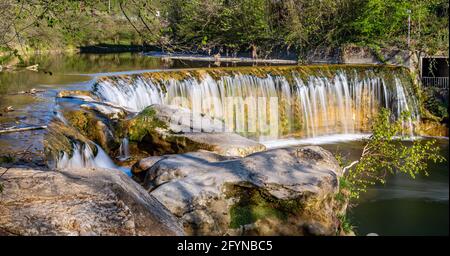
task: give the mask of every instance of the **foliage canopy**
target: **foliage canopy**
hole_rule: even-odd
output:
[[[378,182],[385,183],[388,176],[398,173],[402,173],[414,178],[418,175],[428,175],[427,171],[429,162],[441,162],[446,159],[439,154],[439,147],[435,145],[436,140],[426,140],[416,139],[410,142],[410,146],[404,143],[400,143],[399,138],[408,138],[404,136],[404,122],[409,118],[407,113],[404,113],[402,118],[395,121],[391,118],[390,111],[383,108],[372,124],[372,135],[363,141],[365,145],[359,159],[344,167],[344,177],[347,188],[351,191],[350,197],[359,198],[360,192],[365,192],[368,186],[373,185]],[[342,163],[342,158],[339,158],[340,162]]]
[[[206,51],[211,50],[231,53],[257,47],[262,53],[280,49],[293,49],[298,52],[305,52],[324,47],[337,47],[347,44],[356,44],[407,49],[408,11],[411,10],[411,49],[429,53],[448,51],[448,13],[449,3],[445,0],[323,0],[319,1],[301,0],[157,0],[148,1],[144,0],[87,0],[77,1],[3,0],[0,7],[0,51],[28,48],[33,49],[51,49],[83,46],[101,43],[112,44],[144,44],[157,45],[167,50]]]

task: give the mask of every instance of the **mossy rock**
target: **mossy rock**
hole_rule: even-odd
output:
[[[183,153],[204,150],[212,151],[227,156],[243,156],[266,149],[263,145],[233,133],[223,132],[223,122],[200,113],[193,113],[189,110],[172,106],[160,105],[155,104],[146,108],[135,117],[128,121],[123,123],[121,130],[127,130],[130,141],[136,143],[141,150],[146,152],[151,155],[157,155]],[[210,124],[203,126],[197,127],[192,120],[201,120],[200,124]]]
[[[167,124],[159,119],[156,115],[156,110],[151,107],[147,107],[142,111],[134,118],[130,120],[126,123],[124,128],[128,128],[129,139],[133,141],[143,141],[144,137],[155,132],[157,128],[163,129],[167,129]]]
[[[282,221],[287,219],[287,217],[290,213],[283,207],[283,203],[272,196],[268,193],[250,186],[240,186],[236,184],[228,184],[226,190],[229,194],[225,195],[230,198],[237,198],[238,202],[230,207],[230,228],[235,229],[245,225],[254,223],[260,219],[269,218],[274,218]]]
[[[74,128],[63,123],[59,121],[52,121],[48,126],[47,133],[44,138],[44,150],[46,155],[47,161],[49,165],[53,165],[54,162],[59,159],[64,152],[68,154],[70,158],[73,154],[73,145],[77,143],[82,144],[88,144],[93,151],[94,155],[98,154],[97,153],[97,148],[94,143]]]
[[[312,193],[307,193],[293,199],[278,199],[263,189],[252,186],[237,184],[228,184],[227,191],[233,191],[226,196],[232,198],[236,203],[232,205],[229,210],[230,222],[229,221],[230,232],[240,232],[241,235],[270,235],[275,233],[279,235],[330,235],[338,232],[339,227],[334,223],[337,218],[337,214],[324,214],[322,207],[327,204],[331,207],[335,208],[341,202],[330,199],[335,195],[330,194],[325,198],[316,198]]]
[[[70,124],[82,134],[91,140],[97,143],[107,152],[117,149],[120,145],[118,141],[118,137],[116,137],[107,123],[107,120],[100,118],[91,112],[83,110],[72,110],[64,112],[64,115]]]

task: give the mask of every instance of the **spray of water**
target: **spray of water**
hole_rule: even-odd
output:
[[[99,146],[94,144],[97,149],[97,153],[95,156],[92,149],[88,144],[73,143],[73,153],[70,158],[67,152],[63,152],[60,158],[56,162],[56,166],[58,169],[73,168],[91,168],[95,167],[113,169],[118,169],[124,171],[126,174],[131,175],[130,170],[126,168],[116,166],[106,152]]]

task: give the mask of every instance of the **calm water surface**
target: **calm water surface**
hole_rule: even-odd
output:
[[[90,54],[66,56],[62,55],[32,57],[30,64],[39,63],[40,72],[27,71],[7,72],[0,73],[0,110],[8,106],[13,106],[15,111],[0,115],[0,128],[13,126],[40,125],[45,125],[53,118],[55,107],[55,94],[62,89],[87,89],[92,85],[96,74],[137,70],[164,69],[214,66],[214,63],[202,62],[170,61],[128,53],[121,54]],[[444,163],[431,165],[429,169],[430,176],[421,176],[413,180],[402,175],[391,176],[386,185],[377,185],[364,194],[358,202],[354,202],[357,206],[350,210],[349,215],[358,235],[365,235],[369,233],[376,233],[380,235],[448,235],[449,197],[448,167],[449,143],[448,139],[438,139],[441,151],[448,161]],[[42,142],[45,130],[33,131],[0,135],[0,155],[14,154],[29,147],[36,152],[43,152]],[[333,152],[340,152],[345,154],[351,159],[356,159],[361,151],[362,145],[361,141],[341,142],[332,143],[324,142],[320,145]],[[36,95],[22,95],[18,93],[33,88],[44,90]]]
[[[436,164],[430,163],[428,171],[430,176],[421,175],[413,179],[408,176],[400,174],[394,176],[390,176],[385,185],[379,184],[369,189],[366,193],[362,194],[360,200],[353,202],[356,206],[349,209],[349,215],[351,223],[356,227],[356,231],[358,235],[365,235],[369,233],[376,233],[380,235],[449,235],[449,173],[448,169],[449,153],[449,139],[436,139],[437,143],[441,149],[440,153],[446,158],[446,162]],[[363,144],[359,141],[341,142],[333,144],[328,144],[320,145],[332,152],[340,152],[348,156],[349,159],[357,159],[362,150]]]

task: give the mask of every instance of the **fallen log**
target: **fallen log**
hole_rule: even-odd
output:
[[[19,132],[32,130],[47,129],[47,126],[34,126],[18,128],[15,128],[15,126],[7,128],[6,129],[0,130],[0,134],[6,133]]]

